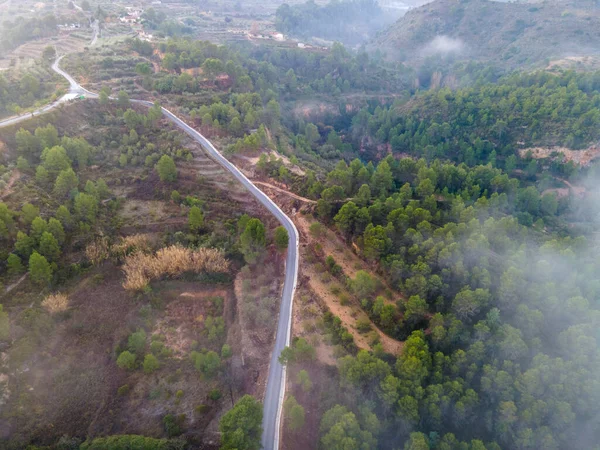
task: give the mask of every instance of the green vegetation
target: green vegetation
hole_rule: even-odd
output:
[[[158,439],[135,435],[117,435],[107,437],[97,438],[83,442],[79,448],[81,450],[116,450],[125,448],[133,450],[179,450],[184,448],[184,443],[180,441],[163,439]]]
[[[531,176],[536,174],[536,168],[527,169],[528,160],[521,161],[516,151],[520,146],[553,145],[580,148],[599,139],[600,107],[600,74],[567,72],[557,75],[541,72],[532,74],[517,74],[505,77],[493,84],[489,83],[457,90],[444,89],[427,91],[413,100],[408,108],[399,111],[397,106],[361,110],[353,117],[350,132],[356,143],[366,136],[372,138],[372,148],[381,143],[389,143],[393,151],[404,152],[433,161],[437,158],[445,158],[473,165],[490,163],[510,171],[519,168],[526,169]],[[569,176],[574,170],[573,164],[565,164],[559,159],[550,165],[553,172],[561,176]]]
[[[274,234],[274,243],[278,250],[283,251],[288,247],[289,240],[289,236],[286,229],[282,226],[280,226],[275,229]]]
[[[263,415],[262,406],[253,396],[246,395],[237,402],[233,408],[224,415],[221,419],[219,428],[221,432],[221,450],[228,450],[241,449],[248,450],[257,450],[261,448],[260,442],[262,430],[262,419]]]

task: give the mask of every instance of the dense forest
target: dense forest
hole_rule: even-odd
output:
[[[358,448],[394,448],[406,439],[405,449],[566,448],[574,440],[583,448],[591,448],[598,438],[596,409],[599,393],[595,376],[600,364],[596,329],[598,325],[598,271],[594,248],[585,237],[562,236],[551,232],[563,213],[553,193],[541,195],[534,187],[519,188],[519,182],[489,165],[472,167],[388,157],[375,166],[355,160],[349,167],[342,162],[329,174],[316,213],[359,247],[362,255],[382,272],[391,286],[404,294],[402,298],[373,297],[377,282],[366,272],[346,281],[370,317],[385,333],[407,342],[398,358],[363,351],[340,359],[340,385],[354,394],[344,396],[345,406],[335,406],[321,419],[322,445],[339,449],[346,438],[356,440]],[[335,260],[328,267],[335,273]]]
[[[407,104],[397,104],[390,107],[365,108],[353,117],[349,132],[356,145],[363,145],[375,151],[378,144],[390,144],[393,152],[404,152],[431,160],[443,158],[474,165],[489,162],[511,171],[515,169],[516,149],[537,145],[555,145],[578,149],[593,143],[599,138],[600,110],[600,72],[584,73],[567,72],[557,75],[541,72],[531,74],[515,74],[502,78],[496,83],[486,83],[478,86],[454,90],[447,88],[426,91],[410,100]]]

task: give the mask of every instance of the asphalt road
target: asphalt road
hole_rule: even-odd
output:
[[[298,232],[294,224],[274,202],[241,173],[237,167],[230,162],[217,151],[210,141],[169,111],[163,108],[163,114],[177,126],[202,145],[209,154],[224,167],[258,199],[278,220],[287,230],[289,237],[289,242],[286,263],[286,270],[275,344],[272,352],[263,410],[263,426],[262,445],[265,450],[275,450],[279,449],[280,425],[283,399],[285,392],[286,369],[278,362],[278,357],[285,346],[289,346],[290,341],[293,298],[297,282],[299,239]]]
[[[234,165],[230,162],[214,147],[210,141],[166,108],[161,108],[164,116],[200,144],[212,157],[216,161],[226,169],[262,204],[268,209],[287,230],[289,237],[289,242],[286,261],[286,270],[275,342],[272,352],[263,408],[263,432],[261,441],[264,450],[279,450],[280,426],[285,390],[286,376],[286,368],[279,363],[278,358],[284,347],[290,344],[293,298],[297,282],[298,266],[299,234],[293,222],[271,199],[256,186]],[[55,62],[51,68],[68,80],[70,87],[69,93],[53,104],[47,106],[35,112],[34,115],[39,115],[56,107],[62,103],[82,94],[89,98],[95,98],[99,96],[83,88],[67,73],[59,67],[61,56]],[[31,118],[27,115],[0,121],[0,127],[11,125]],[[147,106],[152,106],[151,102],[139,100],[130,100],[135,103]]]

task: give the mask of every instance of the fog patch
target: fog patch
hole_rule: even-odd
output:
[[[458,54],[463,52],[465,48],[465,45],[461,39],[452,38],[448,36],[443,35],[439,35],[426,45],[423,50],[426,55],[445,55]]]

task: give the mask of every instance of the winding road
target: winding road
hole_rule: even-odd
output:
[[[279,450],[281,420],[286,380],[286,368],[279,363],[278,358],[284,347],[290,345],[293,299],[297,283],[298,267],[299,234],[293,222],[269,197],[254,184],[234,165],[225,158],[212,144],[209,140],[169,110],[162,108],[163,115],[202,146],[211,157],[228,171],[263,205],[268,209],[287,230],[289,237],[284,283],[275,342],[271,357],[263,409],[263,432],[261,440],[262,445],[265,450]],[[98,95],[85,89],[77,83],[73,77],[59,67],[63,55],[56,60],[52,67],[54,71],[64,77],[70,83],[69,92],[57,101],[40,109],[28,115],[14,117],[0,121],[0,127],[10,126],[29,119],[35,115],[43,114],[74,98],[83,95],[89,98],[97,98]],[[148,101],[138,100],[131,100],[131,102],[151,107],[152,103]]]

